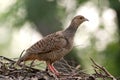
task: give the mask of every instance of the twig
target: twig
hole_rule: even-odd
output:
[[[2,58],[6,60],[15,64],[17,62],[13,60],[2,56],[0,56],[0,58]],[[29,68],[36,71],[39,71],[39,69],[37,69],[24,65],[20,64],[19,66],[21,67],[22,66],[26,66],[24,67]]]
[[[113,80],[118,80],[116,78],[109,73],[105,67],[99,65],[91,58],[90,58],[94,65],[92,66],[95,68],[97,68],[95,69],[94,69],[96,73],[97,74],[103,75],[101,74],[103,73],[98,73],[97,71],[96,69],[98,69],[103,71],[105,73],[106,77],[108,77],[112,79]]]
[[[19,59],[20,59],[25,51],[25,48],[21,53],[19,57]]]
[[[67,68],[68,66],[70,70],[72,70],[72,66],[69,65],[67,61],[63,58],[62,59],[67,66]]]
[[[30,73],[30,69],[31,69],[33,64],[35,60],[33,60],[30,64],[29,68],[28,73]],[[29,74],[26,74],[23,78],[22,80],[24,80],[27,76]]]
[[[17,62],[15,61],[14,61],[8,58],[1,56],[0,57],[0,58],[4,59],[13,63]]]

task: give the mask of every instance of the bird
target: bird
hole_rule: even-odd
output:
[[[55,32],[48,35],[44,37],[40,40],[34,44],[26,50],[24,55],[20,58],[18,60],[16,63],[19,65],[21,64],[19,63],[30,60],[34,60],[45,61],[49,70],[57,76],[59,76],[60,75],[58,71],[55,69],[53,65],[55,61],[58,61],[71,51],[73,47],[73,43],[75,34],[78,28],[83,22],[88,21],[89,21],[88,19],[81,15],[76,15],[78,16],[75,16],[72,20],[70,24],[66,29]]]

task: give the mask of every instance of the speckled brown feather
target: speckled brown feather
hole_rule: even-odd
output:
[[[66,29],[62,31],[59,31],[55,33],[53,33],[45,37],[36,43],[26,50],[26,52],[24,56],[20,58],[17,62],[17,64],[19,64],[23,61],[31,60],[35,60],[36,59],[46,61],[47,64],[51,64],[55,61],[58,60],[63,57],[68,53],[70,52],[73,46],[73,43],[74,35],[79,25],[86,20],[87,20],[87,19],[80,15],[78,16],[76,16],[72,21],[69,27]]]
[[[26,52],[24,56],[20,59],[18,63],[22,61],[20,60],[24,61],[37,59],[40,60],[47,61],[47,63],[51,63],[59,59],[65,55],[65,53],[69,52],[71,50],[72,46],[72,44],[70,48],[69,44],[70,46],[69,41],[64,35],[63,35],[61,31],[58,32],[54,33],[47,36],[42,39],[36,43],[26,50]]]

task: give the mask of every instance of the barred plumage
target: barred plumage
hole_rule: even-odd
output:
[[[87,19],[80,15],[78,16],[76,16],[72,21],[69,27],[66,29],[62,31],[59,31],[55,33],[53,33],[45,37],[39,41],[37,42],[29,48],[26,51],[25,55],[20,58],[17,62],[17,64],[19,64],[23,61],[31,60],[35,60],[36,59],[46,61],[47,64],[50,70],[57,75],[58,75],[58,74],[53,67],[52,64],[54,61],[58,60],[63,57],[68,53],[70,52],[73,46],[73,43],[74,35],[78,27],[82,22],[87,21]]]

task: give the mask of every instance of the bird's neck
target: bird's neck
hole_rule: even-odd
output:
[[[77,30],[78,26],[72,23],[73,24],[70,24],[68,28],[65,29],[64,33],[68,38],[70,38],[68,37],[73,38]]]

